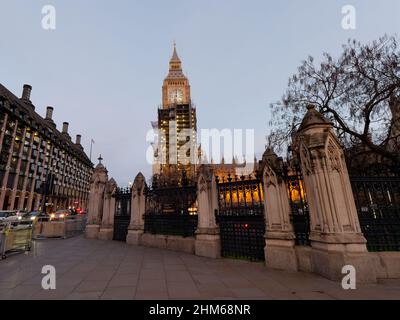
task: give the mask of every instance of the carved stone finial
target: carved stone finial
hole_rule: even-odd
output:
[[[310,104],[308,105],[307,106],[307,111],[298,130],[298,132],[303,131],[311,126],[319,125],[323,125],[332,126],[332,123],[328,120],[316,109],[314,105]]]

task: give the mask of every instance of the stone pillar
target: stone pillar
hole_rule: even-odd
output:
[[[24,174],[25,174],[20,201],[19,206],[21,208],[25,207],[24,206],[26,195],[27,192],[29,192],[27,189],[28,180],[29,172],[29,165],[27,165]],[[34,139],[34,135],[32,133],[29,143],[29,149],[27,159],[30,160],[32,156],[32,147]],[[41,177],[41,179],[44,174],[44,172],[43,172]],[[28,212],[30,208],[27,208]],[[28,203],[25,205],[28,206]]]
[[[28,206],[27,210],[30,211],[32,209],[37,211],[38,209],[39,211],[40,204],[42,201],[42,197],[39,193],[36,198],[36,200],[33,206],[31,207],[33,208],[29,208]]]
[[[114,231],[113,227],[114,223],[115,207],[115,193],[117,188],[117,184],[113,178],[112,178],[106,183],[103,202],[104,204],[103,209],[103,213],[102,222],[98,237],[101,240],[113,240],[113,231]]]
[[[8,118],[8,113],[6,113],[4,117],[3,125],[1,129],[0,138],[0,153],[2,150],[4,137],[7,126]],[[0,180],[0,210],[3,209],[3,205],[6,191],[6,185],[3,184],[3,181]]]
[[[86,238],[93,239],[97,239],[100,230],[100,226],[102,222],[103,206],[105,186],[108,181],[108,175],[106,169],[101,162],[102,159],[100,155],[99,163],[96,167],[91,178],[90,185],[89,205],[88,212],[88,220],[86,228]]]
[[[17,128],[19,124],[18,121],[15,121],[15,125],[13,130],[12,141],[9,151],[9,154],[7,162],[6,169],[3,179],[2,184],[2,189],[0,195],[0,203],[4,203],[7,192],[8,194],[8,189],[7,187],[9,175],[11,167],[10,168],[12,157],[13,151],[15,143],[16,134]],[[7,202],[5,205],[7,205],[7,209],[9,209]]]
[[[220,239],[219,228],[216,223],[215,213],[218,211],[218,194],[215,176],[213,171],[210,166],[204,165],[200,165],[198,173],[197,186],[198,216],[198,225],[196,233],[195,248],[195,254],[199,256],[214,258],[219,258],[221,255]]]
[[[286,183],[283,179],[283,161],[271,149],[267,149],[263,156],[263,174],[264,196],[264,205],[266,225],[265,244],[265,254],[266,266],[271,268],[292,271],[298,271],[298,266],[295,248],[295,236],[292,225],[290,221],[290,213],[291,211],[288,196]]]
[[[35,205],[34,201],[35,191],[35,183],[32,181],[29,192],[28,189],[29,194],[27,207],[30,208],[34,207]],[[40,152],[38,152],[36,157],[34,160],[34,162],[31,162],[31,166],[33,163],[35,167],[34,170],[33,177],[36,177],[37,175],[38,165],[40,158]],[[39,146],[42,142],[42,139],[39,138]],[[33,137],[32,144],[35,139],[35,137]],[[44,206],[43,207],[45,212],[46,207]],[[45,161],[46,157],[42,160]],[[32,161],[33,159],[31,158],[30,160]]]
[[[361,231],[343,151],[342,147],[333,131],[333,126],[313,106],[309,106],[306,114],[295,138],[295,147],[300,155],[301,165],[304,180],[306,195],[309,206],[310,216],[311,264],[313,271],[332,280],[339,280],[343,278],[341,271],[344,265],[353,265],[357,272],[357,282],[376,282],[376,274],[371,257],[366,249],[366,240]]]
[[[131,205],[131,219],[129,228],[126,240],[127,244],[134,245],[140,245],[142,236],[144,232],[144,219],[146,199],[145,192],[146,186],[147,188],[145,178],[141,172],[136,177],[133,184],[132,188]]]
[[[5,113],[5,114],[2,127],[0,133],[0,152],[2,151],[2,147],[5,133],[7,125],[8,117],[8,113]]]
[[[18,189],[18,183],[20,174],[20,170],[22,161],[22,157],[26,139],[26,126],[23,131],[22,137],[22,141],[18,156],[18,161],[16,169],[16,172],[13,185],[13,190],[11,200],[11,208],[14,208],[18,210],[24,210],[24,209],[21,205],[20,207],[19,201],[15,204],[16,197]],[[21,193],[19,199],[21,199],[22,198]]]
[[[2,127],[0,133],[0,153],[2,150],[4,137],[7,126],[8,118],[8,113],[5,113]],[[5,197],[6,191],[6,185],[4,185],[2,180],[0,180],[0,210],[3,209],[3,205]]]

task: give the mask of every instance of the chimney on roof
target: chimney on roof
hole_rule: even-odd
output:
[[[63,124],[62,131],[63,134],[68,134],[68,130],[69,124],[68,122],[64,122]]]
[[[77,135],[76,136],[76,143],[77,145],[81,145],[81,137],[83,137],[79,134]]]
[[[30,99],[32,88],[30,85],[26,84],[24,84],[23,89],[23,91],[21,99],[26,101],[29,102],[30,102]]]
[[[46,115],[45,119],[48,120],[52,120],[54,108],[50,106],[48,106],[46,110]]]

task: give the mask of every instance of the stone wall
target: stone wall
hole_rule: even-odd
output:
[[[374,282],[379,279],[400,279],[400,252],[367,252],[369,264],[367,267],[367,272],[371,271],[375,278],[368,281],[362,279],[358,279],[357,281],[364,282]],[[296,246],[295,248],[297,260],[298,271],[314,273],[319,273],[318,271],[321,267],[315,265],[315,260],[313,260],[312,256],[314,249],[310,246]],[[337,255],[337,260],[338,266],[336,267],[341,269],[346,263],[341,257],[341,255]],[[340,273],[336,279],[331,279],[337,281],[342,279],[343,275]]]
[[[164,249],[192,254],[195,254],[195,238],[191,237],[170,236],[162,235],[155,235],[144,233],[140,238],[139,245],[156,248]]]

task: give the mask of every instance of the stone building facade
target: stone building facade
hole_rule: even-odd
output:
[[[68,123],[64,121],[61,133],[57,128],[52,118],[54,107],[47,107],[45,119],[35,112],[35,108],[30,99],[32,87],[28,85],[24,85],[21,99],[0,84],[0,184],[1,188],[0,199],[0,210],[42,210],[47,209],[47,211],[72,207],[86,209],[89,191],[89,184],[93,169],[93,165],[85,153],[81,143],[81,135],[77,135],[74,143],[68,133]]]

